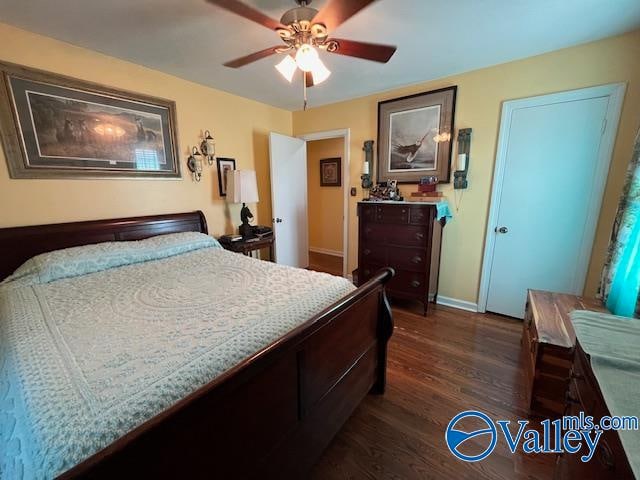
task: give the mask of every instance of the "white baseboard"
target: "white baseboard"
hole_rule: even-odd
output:
[[[478,312],[478,307],[477,303],[461,300],[440,295],[438,295],[437,300],[437,304],[459,309],[472,312]],[[430,296],[430,300],[432,300],[432,296]]]
[[[340,257],[343,257],[343,252],[338,250],[326,249],[318,247],[314,247],[310,246],[309,249],[310,252],[318,253],[323,254]]]

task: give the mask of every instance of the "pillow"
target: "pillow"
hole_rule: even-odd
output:
[[[22,265],[10,276],[5,279],[2,284],[20,280],[21,284],[37,284],[48,283],[63,278],[67,278],[100,271],[121,266],[165,258],[204,248],[222,248],[218,241],[207,235],[196,232],[184,232],[156,236],[137,241],[107,242],[58,250],[41,254],[31,258]]]

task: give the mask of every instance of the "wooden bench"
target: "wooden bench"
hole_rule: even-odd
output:
[[[599,301],[586,299],[573,295],[534,290],[529,290],[523,327],[522,350],[526,382],[526,398],[530,416],[553,418],[563,415],[565,407],[565,397],[568,386],[575,347],[576,337],[569,316],[573,310],[607,311]]]

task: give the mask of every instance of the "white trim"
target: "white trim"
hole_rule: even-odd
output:
[[[343,277],[348,278],[348,256],[349,224],[349,206],[350,174],[350,140],[351,136],[349,128],[335,130],[311,133],[298,136],[301,140],[310,141],[338,138],[344,138],[344,148],[342,166],[342,185],[344,198],[343,203]]]
[[[318,247],[314,247],[310,246],[309,249],[310,252],[318,253],[333,256],[339,257],[343,257],[343,252],[338,250],[327,249]]]
[[[478,306],[476,303],[458,299],[438,295],[437,300],[437,304],[458,309],[466,311],[474,312],[478,312]]]
[[[495,235],[494,228],[497,224],[505,171],[507,151],[513,113],[517,109],[601,97],[610,97],[606,117],[606,130],[602,136],[599,151],[598,168],[595,175],[588,217],[586,223],[582,246],[581,261],[576,270],[577,285],[576,291],[583,292],[586,275],[608,173],[626,87],[626,83],[618,83],[514,100],[503,102],[494,173],[490,206],[486,230],[485,244],[478,298],[478,312],[486,312],[490,279],[495,243]]]

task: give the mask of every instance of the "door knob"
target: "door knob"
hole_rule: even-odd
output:
[[[508,233],[508,228],[503,226],[504,227],[496,227],[495,232],[498,233],[504,234]]]
[[[272,219],[273,222],[278,223],[282,223],[283,220],[279,218],[274,218],[276,219]]]

